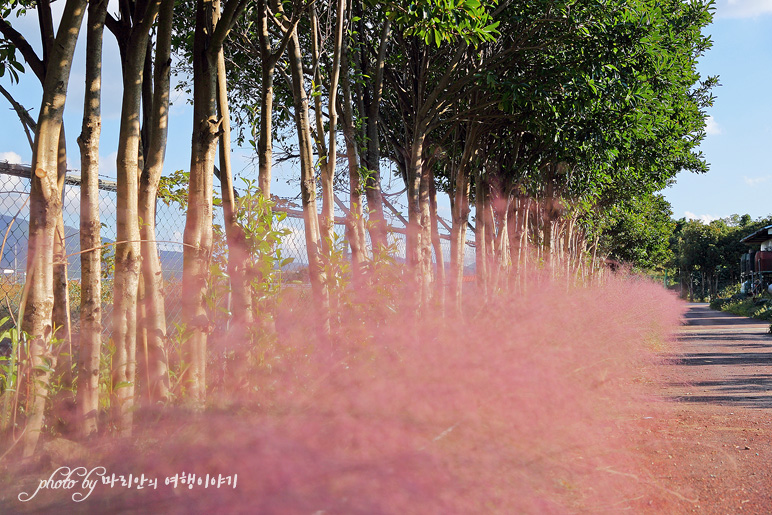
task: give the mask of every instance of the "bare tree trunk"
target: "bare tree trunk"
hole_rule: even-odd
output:
[[[160,8],[154,72],[154,87],[149,126],[150,139],[144,168],[140,177],[139,206],[141,225],[142,278],[144,289],[143,307],[146,336],[144,353],[146,357],[145,366],[148,394],[151,401],[166,401],[169,397],[168,359],[165,346],[166,330],[165,305],[163,295],[163,275],[156,240],[156,207],[158,187],[163,170],[167,138],[171,56],[171,34],[174,0],[163,0]]]
[[[297,31],[293,28],[288,49],[291,73],[294,104],[295,123],[297,128],[301,167],[301,193],[304,217],[305,235],[311,285],[319,323],[324,334],[329,334],[329,298],[321,251],[321,238],[316,199],[316,187],[314,175],[311,132],[309,122],[308,101],[305,89],[301,54]]]
[[[58,217],[54,240],[54,305],[52,315],[52,321],[55,328],[55,337],[60,349],[64,349],[64,352],[58,352],[58,373],[66,390],[72,386],[72,353],[71,330],[69,311],[68,278],[63,213],[63,208]],[[64,202],[65,182],[67,169],[66,142],[64,125],[62,125],[59,138],[57,176],[58,174],[58,188]],[[65,404],[71,404],[67,409],[74,408],[74,399],[65,400],[61,399]],[[60,417],[68,418],[65,413],[59,413]]]
[[[487,297],[488,291],[488,267],[487,252],[486,248],[488,239],[486,235],[487,225],[485,222],[485,185],[481,170],[478,170],[475,184],[475,240],[476,262],[476,272],[478,289],[483,297]]]
[[[455,314],[461,314],[461,309],[463,276],[467,226],[470,209],[469,205],[470,183],[470,166],[474,151],[476,132],[472,127],[468,126],[462,154],[455,172],[455,178],[452,208],[451,255],[451,270],[452,278],[450,283],[453,308]]]
[[[486,290],[489,294],[493,293],[495,285],[495,227],[493,221],[493,211],[491,199],[490,186],[486,181],[485,183],[483,201],[483,219],[485,226],[485,241],[484,254],[486,262]]]
[[[518,261],[518,268],[524,271],[527,264],[527,257],[530,250],[529,229],[528,227],[530,219],[531,201],[530,197],[524,196],[521,198],[522,206],[522,215],[518,228],[519,238]]]
[[[362,264],[366,257],[363,208],[362,201],[362,187],[360,175],[360,158],[354,123],[353,106],[349,60],[350,60],[349,48],[347,42],[348,38],[343,39],[341,72],[343,77],[341,84],[343,93],[342,109],[343,113],[343,121],[342,125],[346,147],[349,175],[349,183],[350,193],[347,226],[348,232],[347,237],[351,250],[353,279],[356,284],[359,280]]]
[[[325,198],[323,212],[324,223],[330,226],[326,230],[330,238],[331,245],[334,238],[334,194],[333,187],[335,175],[337,151],[337,125],[338,121],[337,102],[337,96],[341,65],[344,31],[346,0],[338,0],[336,16],[336,21],[332,68],[330,72],[330,83],[328,95],[329,133],[328,153],[326,168],[323,172],[323,192],[329,195],[329,200]]]
[[[364,158],[367,175],[365,190],[369,214],[371,242],[374,250],[387,245],[387,228],[383,208],[383,200],[381,186],[379,119],[384,76],[384,70],[387,48],[391,33],[390,28],[391,24],[390,20],[384,20],[381,31],[378,52],[374,65],[370,70],[357,70],[372,78],[371,87],[367,88],[367,100],[364,94],[360,94],[361,109],[359,114],[365,116],[365,122],[366,150]],[[360,17],[360,38],[364,31],[364,23],[361,11],[361,4],[357,1],[355,14]]]
[[[507,234],[509,241],[509,269],[508,273],[510,284],[510,288],[514,286],[514,279],[518,273],[520,245],[520,239],[519,230],[521,219],[521,198],[519,194],[515,192],[508,206],[507,225]],[[518,191],[519,185],[515,190]]]
[[[445,265],[438,225],[437,204],[437,196],[433,173],[430,167],[428,176],[429,186],[429,201],[431,240],[436,260],[436,275],[435,294],[438,305],[442,308],[445,303]]]
[[[263,66],[261,70],[262,77],[261,84],[261,96],[260,131],[258,142],[259,186],[266,199],[271,199],[272,151],[272,118],[273,96],[274,67],[264,63],[266,62],[263,58]]]
[[[367,133],[367,163],[369,171],[366,188],[369,212],[372,223],[371,238],[375,235],[374,248],[387,244],[386,237],[387,229],[384,215],[381,185],[379,120],[380,106],[383,84],[383,77],[387,46],[390,35],[390,21],[386,20],[383,24],[377,59],[374,66],[374,75],[373,86],[371,91],[372,97],[367,107],[366,129]]]
[[[146,44],[147,49],[145,53],[143,78],[144,76],[148,80],[143,80],[142,85],[141,105],[143,121],[140,134],[141,138],[140,152],[138,161],[140,170],[144,169],[149,151],[151,126],[150,121],[152,117],[153,91],[153,42],[151,37],[148,37]]]
[[[102,327],[101,290],[101,248],[98,175],[99,143],[101,131],[101,70],[103,31],[107,7],[107,0],[89,3],[88,12],[86,62],[86,88],[82,129],[78,142],[81,150],[81,191],[80,246],[83,252],[80,256],[81,266],[80,346],[78,364],[78,384],[76,400],[76,417],[80,436],[85,438],[97,432],[99,389],[99,371]]]
[[[212,201],[214,160],[220,123],[216,118],[215,92],[216,66],[207,51],[213,21],[220,4],[211,0],[196,0],[196,24],[193,53],[194,85],[194,121],[192,139],[190,177],[183,255],[184,267],[182,293],[184,317],[190,334],[185,353],[185,360],[188,365],[186,381],[188,401],[196,407],[203,406],[206,394],[206,347],[209,328],[209,321],[205,302],[213,237],[212,225],[213,207]]]
[[[23,328],[31,337],[28,348],[28,358],[32,367],[31,374],[33,381],[27,414],[27,425],[22,440],[23,455],[27,457],[33,454],[42,428],[51,369],[56,363],[51,351],[50,342],[53,331],[51,321],[54,300],[53,293],[53,251],[54,235],[61,208],[61,192],[58,187],[58,176],[59,138],[73,54],[86,6],[85,0],[68,0],[61,18],[55,44],[46,70],[41,107],[32,160],[33,173],[30,197],[30,222],[26,280],[30,282],[22,320]]]
[[[422,276],[420,272],[421,253],[421,233],[422,235],[420,192],[423,167],[423,148],[425,137],[423,129],[416,124],[413,133],[413,140],[410,152],[410,161],[407,166],[408,222],[406,244],[406,259],[408,266],[413,269],[416,291],[420,294]]]
[[[220,1],[196,0],[196,26],[193,49],[194,91],[190,178],[183,254],[184,268],[182,289],[183,312],[190,334],[184,349],[184,357],[188,367],[184,383],[187,389],[188,401],[195,408],[202,407],[206,397],[206,356],[207,340],[210,329],[205,299],[208,292],[208,283],[213,241],[213,181],[216,146],[223,120],[216,118],[217,105],[216,95],[217,56],[235,20],[245,5],[245,0],[227,0],[218,19],[216,13],[220,12]]]
[[[323,111],[321,94],[313,94],[314,104],[314,111],[316,126],[315,139],[319,165],[321,171],[322,209],[320,220],[320,228],[321,246],[323,255],[329,257],[334,236],[333,230],[334,226],[334,216],[333,185],[335,161],[335,155],[326,147],[323,119]],[[320,63],[319,23],[315,4],[311,9],[311,18],[312,62],[314,86],[320,88],[322,83]],[[331,122],[330,127],[331,139],[334,139],[334,129]],[[333,94],[331,89],[328,94]],[[334,109],[332,103],[330,108]]]
[[[494,251],[496,276],[494,282],[494,288],[500,289],[505,287],[508,276],[509,255],[508,248],[509,242],[508,231],[509,197],[509,193],[506,192],[503,199],[498,200],[503,203],[503,207],[494,208],[496,235],[494,241]]]
[[[270,193],[272,166],[272,118],[274,67],[274,63],[271,59],[270,36],[268,26],[268,12],[266,0],[258,0],[259,39],[261,56],[261,96],[260,129],[258,141],[258,155],[259,171],[258,180],[260,189],[266,199],[270,199]]]
[[[428,306],[431,299],[432,289],[432,233],[430,197],[430,164],[424,159],[421,168],[421,179],[418,198],[420,214],[420,244],[419,251],[420,255],[419,268],[421,291],[421,302],[424,307]]]
[[[270,200],[271,196],[270,190],[272,170],[272,123],[273,101],[273,87],[276,62],[285,51],[289,38],[289,33],[285,33],[281,44],[276,51],[272,51],[268,22],[268,7],[265,0],[258,0],[257,4],[259,29],[258,34],[258,39],[261,58],[261,96],[260,129],[258,140],[259,186],[265,198]],[[272,0],[272,10],[276,13],[282,11],[278,0]]]
[[[571,215],[567,221],[564,233],[564,254],[566,261],[566,270],[567,276],[570,276],[577,263],[577,259],[574,250],[573,240],[574,240],[575,215]]]
[[[602,261],[598,255],[598,250],[599,236],[600,235],[596,234],[593,239],[592,248],[592,254],[591,263],[590,274],[594,276],[600,276],[600,272],[602,271],[603,265]]]
[[[244,231],[236,222],[236,201],[233,190],[233,175],[230,157],[231,147],[230,122],[224,53],[222,48],[217,56],[217,95],[218,113],[222,121],[219,152],[220,164],[220,180],[225,230],[228,247],[228,273],[231,287],[232,303],[231,308],[233,339],[235,343],[247,341],[247,332],[254,322],[253,304],[247,266],[249,259],[249,252]]]
[[[123,72],[123,93],[119,141],[117,155],[117,243],[115,249],[115,268],[113,322],[113,339],[115,343],[115,354],[113,359],[114,417],[119,431],[123,434],[131,434],[136,374],[137,326],[137,304],[141,258],[139,216],[139,189],[141,138],[140,113],[146,54],[150,28],[159,8],[160,0],[155,0],[148,5],[139,22],[131,30]]]

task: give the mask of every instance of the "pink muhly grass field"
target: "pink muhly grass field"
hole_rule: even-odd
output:
[[[111,472],[160,477],[158,490],[99,489],[81,508],[182,513],[443,513],[616,513],[640,502],[648,493],[646,462],[636,451],[636,440],[646,417],[655,410],[656,362],[683,312],[682,303],[659,286],[643,279],[610,277],[602,286],[569,287],[560,282],[529,285],[528,289],[484,303],[468,302],[463,320],[428,316],[416,327],[403,312],[374,313],[379,325],[365,332],[358,307],[342,306],[340,327],[332,341],[317,342],[302,309],[288,311],[281,320],[290,327],[278,340],[239,359],[235,372],[210,392],[211,407],[196,415],[183,410],[139,413],[134,438],[121,444],[112,439],[101,444],[101,463]],[[238,488],[212,489],[160,486],[165,476],[181,472],[238,475]]]

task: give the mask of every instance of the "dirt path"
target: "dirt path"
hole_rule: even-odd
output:
[[[662,393],[664,398],[677,403],[671,413],[653,424],[647,432],[651,437],[648,452],[651,458],[661,496],[648,500],[647,512],[724,514],[745,513],[772,514],[772,338],[769,334],[769,323],[709,310],[708,304],[691,304],[685,316],[685,324],[679,332],[677,352],[666,357],[673,359],[664,367],[665,383]]]
[[[678,336],[684,351],[675,357],[680,361],[672,365],[674,382],[670,386],[669,396],[676,397],[683,402],[706,405],[718,405],[749,408],[772,408],[772,338],[768,335],[770,323],[710,310],[707,304],[692,304],[685,316],[686,324]]]

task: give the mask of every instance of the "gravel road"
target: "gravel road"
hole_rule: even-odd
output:
[[[675,344],[663,368],[665,379],[661,396],[673,407],[647,431],[649,437],[643,446],[649,457],[656,476],[654,483],[660,491],[641,506],[640,512],[727,514],[747,513],[772,514],[772,337],[769,333],[769,322],[762,322],[711,310],[707,304],[690,304]]]

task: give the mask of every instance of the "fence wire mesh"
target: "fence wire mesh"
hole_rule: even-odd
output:
[[[0,318],[18,313],[26,276],[29,216],[30,170],[28,166],[0,162],[0,236],[3,246],[0,257]],[[167,323],[182,323],[181,285],[183,266],[183,237],[186,215],[177,203],[157,201],[156,236],[164,280],[164,293]],[[76,332],[80,299],[80,178],[68,174],[63,195],[63,214],[65,247],[67,256],[70,299],[74,328]],[[101,235],[104,247],[102,251],[103,283],[103,334],[108,338],[112,331],[110,320],[112,310],[113,244],[116,240],[117,194],[115,184],[108,181],[100,181],[99,203],[100,209]],[[291,208],[276,208],[288,213],[278,227],[288,230],[280,245],[282,258],[292,258],[292,263],[288,265],[289,271],[300,271],[294,277],[307,280],[307,274],[301,273],[308,263],[302,212]],[[404,262],[406,245],[404,229],[390,225],[389,242],[394,250],[393,257],[398,261]],[[442,254],[447,267],[450,259],[450,241],[446,234],[441,237]],[[345,226],[338,217],[334,229],[340,241],[345,243]],[[474,250],[466,245],[464,266],[468,267],[474,263]],[[221,209],[215,209],[214,225],[223,225]]]

